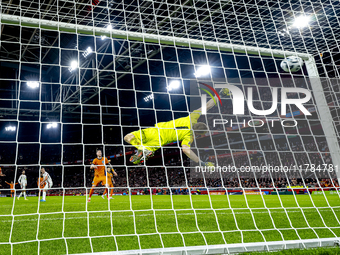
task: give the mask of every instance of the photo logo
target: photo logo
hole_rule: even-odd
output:
[[[207,111],[206,110],[206,105],[207,99],[206,94],[202,94],[201,100],[202,108],[202,114],[205,115]],[[218,98],[221,105],[222,107],[222,102],[220,97],[216,90],[214,88],[207,84],[203,83],[198,83],[205,86],[211,90],[213,91],[213,92],[217,97]],[[213,100],[216,106],[217,106],[217,103],[215,98],[212,94],[211,92],[206,89],[199,87],[197,87],[201,90],[205,91]]]
[[[287,105],[294,104],[303,114],[308,116],[313,115],[302,105],[311,99],[311,92],[306,89],[302,88],[293,88],[281,88],[281,115],[286,115],[287,111]],[[233,115],[244,115],[244,107],[245,97],[242,90],[236,86],[227,84],[215,84],[215,88],[227,88],[232,94]],[[254,114],[264,116],[272,114],[277,108],[278,100],[278,88],[276,87],[272,88],[272,96],[273,100],[271,108],[267,110],[259,110],[254,108],[253,101],[253,88],[249,87],[247,90],[248,96],[247,101],[247,105],[250,112]],[[291,93],[301,93],[306,95],[302,98],[293,99],[286,96]],[[204,94],[201,99],[202,105],[202,114],[206,114],[206,94]],[[210,86],[206,84],[200,83],[212,89],[219,99],[222,106],[221,100],[215,89]],[[200,88],[208,93],[212,97],[211,93],[204,89]]]

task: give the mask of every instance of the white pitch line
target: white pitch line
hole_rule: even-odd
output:
[[[63,217],[49,218],[42,218],[41,216],[40,221],[46,221],[61,220],[65,219]],[[87,219],[87,217],[83,217],[79,216],[77,217],[66,217],[65,220],[83,219]],[[90,221],[91,219],[102,218],[100,219],[110,218],[109,214],[108,216],[90,216]],[[271,214],[276,213],[285,213],[283,209],[272,209]],[[24,220],[15,220],[15,222],[17,222],[38,221],[38,219],[28,219]],[[195,215],[194,213],[179,213],[180,209],[176,211],[178,216],[179,215]],[[266,211],[260,212],[254,211],[251,213],[256,214],[269,214],[267,210],[263,209]],[[149,217],[152,212],[149,214],[144,214],[136,215],[136,217]],[[288,213],[297,213],[302,212],[299,210],[287,210]],[[114,217],[133,217],[133,215],[114,215]],[[166,214],[164,213],[160,214],[156,212],[156,216],[169,216],[170,212]],[[241,214],[239,215],[245,214],[249,214],[250,216],[250,212],[234,212],[234,214]],[[0,220],[0,222],[9,223],[7,222],[12,222],[12,220]],[[217,212],[217,214],[229,214],[231,215],[232,213],[221,212]],[[196,215],[203,214],[206,215],[206,213],[198,212],[196,212]],[[319,211],[327,211],[331,209],[329,209],[319,209]],[[304,209],[304,211],[308,210],[315,211],[315,209]],[[335,211],[340,211],[340,208],[336,209],[332,209]],[[21,217],[20,215],[16,215],[15,217]],[[13,217],[11,216],[3,216],[6,217]],[[79,212],[82,213],[87,213],[85,212]],[[62,214],[60,213],[54,213],[57,214]],[[38,217],[38,214],[37,216],[34,217]],[[229,210],[231,209],[226,209]],[[105,212],[108,213],[110,212]]]

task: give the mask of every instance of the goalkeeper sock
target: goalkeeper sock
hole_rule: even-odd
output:
[[[110,194],[111,198],[113,195],[113,189],[111,189]]]
[[[44,190],[43,195],[43,200],[46,200],[46,192]]]
[[[26,192],[24,192],[24,197],[26,200]]]

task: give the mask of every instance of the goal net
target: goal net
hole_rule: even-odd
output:
[[[60,0],[1,0],[0,5],[0,192],[0,254],[77,254],[113,252],[128,254],[184,254],[223,253],[331,246],[339,242],[340,231],[339,186],[340,145],[339,20],[339,4],[334,1],[290,1],[283,3],[277,1],[125,0],[64,1]],[[92,163],[99,149],[117,173],[107,191],[103,183],[111,180],[108,174],[91,190],[92,185],[97,183]],[[133,164],[130,159],[141,149],[147,149],[153,155],[139,164]],[[172,120],[176,128],[163,129],[164,133],[175,131],[175,137],[161,133],[159,124]],[[193,131],[176,120],[190,116]],[[17,182],[24,170],[27,178],[26,190]],[[135,131],[140,137],[140,144],[132,142],[127,136]],[[288,56],[304,62],[302,66],[287,61]]]

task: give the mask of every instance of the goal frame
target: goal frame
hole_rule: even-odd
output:
[[[233,44],[218,42],[169,36],[160,35],[156,34],[135,32],[112,29],[108,30],[102,27],[95,27],[48,20],[42,20],[34,18],[22,17],[5,14],[0,14],[1,24],[10,24],[55,31],[65,32],[97,36],[105,36],[117,39],[125,39],[133,41],[138,41],[163,44],[168,45],[173,45],[187,47],[208,49],[211,50],[218,50],[228,52],[255,54],[259,54],[262,56],[284,57],[292,55],[298,56],[307,61],[312,55],[305,53],[299,53],[258,47]]]
[[[340,238],[322,238],[318,239],[306,239],[300,240],[278,241],[263,242],[249,243],[244,243],[243,247],[241,247],[237,244],[216,245],[200,246],[177,247],[170,248],[131,250],[110,252],[87,253],[77,254],[71,254],[74,255],[90,255],[92,254],[101,255],[156,255],[160,254],[165,255],[180,255],[189,254],[193,255],[206,254],[228,254],[246,252],[256,252],[277,251],[285,249],[304,249],[308,248],[329,247],[333,246],[338,247],[340,243]]]

